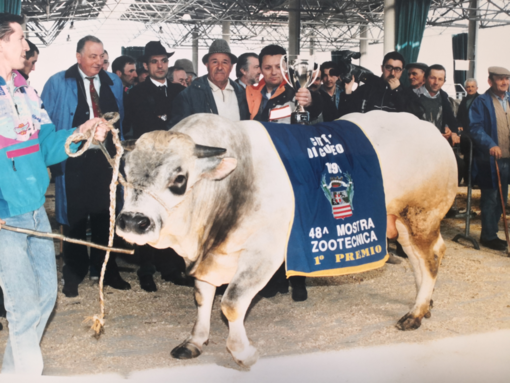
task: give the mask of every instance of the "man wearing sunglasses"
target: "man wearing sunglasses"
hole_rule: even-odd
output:
[[[342,115],[349,113],[356,112],[366,113],[372,110],[379,110],[391,112],[400,112],[406,110],[406,99],[404,96],[404,90],[400,82],[400,78],[405,64],[405,60],[401,54],[395,51],[387,53],[384,57],[382,67],[382,77],[370,76],[365,83],[357,88],[354,92],[346,86],[345,92],[346,96],[344,100],[346,107],[338,109],[343,110]]]

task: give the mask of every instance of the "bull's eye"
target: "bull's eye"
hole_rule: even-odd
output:
[[[169,187],[169,189],[173,194],[178,195],[182,195],[186,192],[187,182],[187,175],[183,175],[181,174],[176,177]]]

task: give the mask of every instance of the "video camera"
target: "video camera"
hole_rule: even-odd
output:
[[[361,57],[361,53],[348,50],[343,50],[339,51],[335,51],[332,53],[333,57],[333,61],[337,64],[337,70],[331,69],[330,73],[339,77],[345,83],[350,83],[354,74],[354,81],[358,83],[360,82],[367,83],[371,78],[375,76],[371,71],[361,66],[356,65],[352,64],[352,59],[358,59]]]

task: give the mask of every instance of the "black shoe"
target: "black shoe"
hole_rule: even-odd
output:
[[[68,282],[64,282],[64,286],[62,291],[66,297],[71,298],[76,297],[79,295],[78,292],[78,284],[76,284]]]
[[[480,239],[480,244],[488,248],[495,250],[503,250],[503,251],[507,249],[507,245],[506,241],[502,241],[501,239],[497,238],[496,239],[490,240],[488,241]]]
[[[145,275],[140,277],[139,276],[140,286],[143,290],[144,290],[148,292],[153,292],[157,291],[157,287],[155,283],[152,275]]]
[[[277,293],[286,294],[290,291],[289,290],[288,281],[285,281],[285,283],[273,283],[269,282],[263,289],[259,291],[259,295],[265,298],[270,298],[274,297]]]
[[[129,283],[122,279],[122,278],[119,273],[115,274],[105,275],[104,282],[102,283],[106,286],[107,285],[115,289],[122,290],[127,290],[131,289],[131,285]]]
[[[162,273],[161,278],[167,282],[171,282],[177,285],[184,286],[193,286],[194,284],[193,278],[185,276],[183,273],[177,270],[174,270],[164,275]]]
[[[305,286],[302,286],[298,287],[293,287],[292,290],[292,297],[293,301],[298,302],[299,302],[307,300],[307,291]]]

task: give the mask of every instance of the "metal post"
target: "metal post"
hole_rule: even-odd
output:
[[[478,8],[479,0],[471,0],[470,3],[469,17],[468,36],[467,58],[469,61],[469,65],[468,78],[476,78],[476,69],[477,49],[478,31],[479,27],[478,14]]]
[[[384,54],[395,50],[395,41],[396,19],[395,8],[396,0],[384,0]]]
[[[289,49],[288,51],[289,55],[299,55],[300,51],[300,0],[290,0],[289,3]]]
[[[361,53],[359,64],[360,66],[364,66],[368,65],[367,59],[368,43],[368,27],[366,26],[361,26],[360,31],[360,55]]]
[[[198,39],[198,32],[199,31],[195,30],[192,33],[192,60],[193,66],[196,71],[197,76],[199,75],[198,64],[198,46],[199,48]]]
[[[309,52],[310,56],[314,56],[314,49],[315,41],[313,33],[312,33],[310,37],[310,45]]]
[[[222,38],[228,42],[230,45],[230,21],[223,21],[222,24]]]

